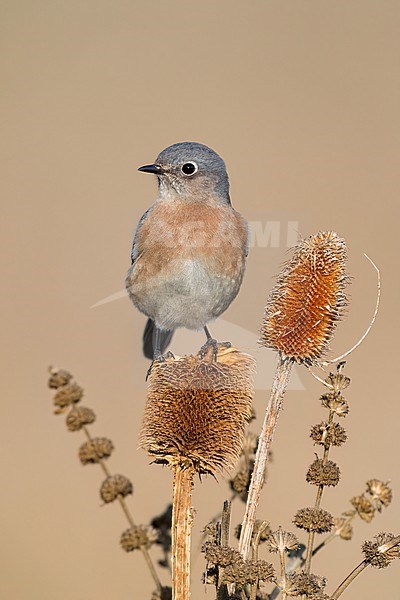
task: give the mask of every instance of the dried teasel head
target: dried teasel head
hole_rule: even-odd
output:
[[[254,360],[251,356],[241,353],[233,348],[218,350],[217,361],[194,356],[178,358],[171,357],[163,361],[154,363],[149,378],[148,400],[146,404],[140,443],[157,462],[163,462],[172,466],[190,467],[199,473],[215,474],[219,471],[230,468],[237,462],[243,446],[245,425],[250,417],[253,391],[252,378],[254,367]]]
[[[295,247],[293,255],[280,275],[266,306],[265,315],[261,331],[261,343],[265,346],[276,350],[297,362],[312,365],[327,351],[329,342],[337,323],[340,319],[347,302],[345,294],[345,286],[348,281],[346,270],[346,244],[335,232],[321,232],[302,241]]]

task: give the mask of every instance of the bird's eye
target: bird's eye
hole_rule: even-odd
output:
[[[189,176],[193,175],[194,174],[198,171],[198,167],[196,163],[192,162],[186,162],[181,168],[181,169],[184,175]]]

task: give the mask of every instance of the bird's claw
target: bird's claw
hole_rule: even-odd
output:
[[[208,338],[204,345],[200,348],[199,354],[200,358],[204,359],[206,357],[211,357],[215,361],[217,361],[218,351],[220,347],[225,348],[231,348],[231,342],[219,342],[213,338]]]

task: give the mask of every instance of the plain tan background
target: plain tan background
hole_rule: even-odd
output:
[[[49,363],[69,368],[86,390],[85,404],[93,407],[99,416],[93,432],[113,438],[116,448],[109,467],[132,477],[136,489],[131,506],[137,522],[146,522],[164,509],[170,494],[171,473],[149,462],[136,445],[145,395],[144,375],[148,365],[141,355],[140,342],[144,319],[125,298],[90,309],[92,305],[122,289],[129,258],[132,234],[139,218],[156,196],[155,180],[136,171],[136,167],[152,161],[163,147],[180,140],[198,140],[215,148],[227,162],[234,206],[252,220],[287,222],[297,220],[302,236],[324,229],[334,229],[348,241],[352,305],[333,343],[336,354],[350,347],[367,326],[375,303],[376,277],[363,255],[366,251],[382,269],[383,292],[380,314],[370,337],[348,361],[350,414],[346,422],[350,443],[332,453],[343,471],[340,486],[325,493],[323,506],[338,515],[370,477],[392,479],[395,502],[369,525],[357,521],[354,542],[333,544],[315,560],[314,571],[328,576],[330,592],[360,559],[360,543],[382,530],[400,532],[398,357],[398,321],[400,29],[400,6],[397,0],[312,0],[231,2],[129,1],[33,1],[1,2],[2,151],[2,353],[1,438],[2,448],[0,593],[3,600],[88,600],[150,598],[153,587],[140,555],[125,555],[118,547],[119,534],[127,526],[117,506],[100,507],[98,488],[102,476],[97,466],[82,468],[75,456],[82,436],[66,432],[62,418],[52,415],[51,395],[45,386]],[[268,486],[259,515],[289,528],[296,510],[313,502],[314,492],[303,477],[315,451],[308,437],[310,426],[324,417],[317,400],[322,388],[309,374],[299,370],[279,424]],[[278,247],[253,248],[241,293],[215,331],[228,327],[232,342],[252,352],[262,364],[268,351],[258,350],[255,342],[265,300],[287,251],[283,236]],[[386,571],[368,570],[348,591],[346,598],[398,597],[399,563]],[[195,544],[207,519],[217,513],[227,493],[226,483],[206,479],[195,491]],[[255,404],[260,422],[270,383],[269,369],[260,368]],[[178,352],[198,350],[201,334],[178,333],[171,348]],[[194,568],[194,599],[207,597],[199,581],[204,564],[200,556]],[[241,519],[243,505],[235,509],[235,524]]]

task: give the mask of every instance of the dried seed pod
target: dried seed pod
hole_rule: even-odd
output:
[[[334,529],[335,535],[339,536],[342,540],[348,541],[352,539],[353,533],[353,528],[349,520],[342,517],[334,519]]]
[[[119,495],[123,497],[133,493],[133,486],[131,482],[128,478],[124,476],[119,474],[115,474],[108,477],[104,480],[101,486],[100,491],[100,495],[102,499],[105,503],[110,503],[117,499]]]
[[[224,568],[232,564],[242,560],[242,556],[235,548],[229,547],[219,546],[218,544],[211,542],[205,542],[200,550],[204,553],[207,562],[220,567]]]
[[[96,416],[93,410],[89,408],[82,406],[74,406],[67,415],[66,420],[66,425],[69,430],[74,432],[79,430],[86,425],[91,424],[96,420]]]
[[[361,519],[367,522],[371,522],[374,517],[375,513],[375,508],[371,501],[363,495],[359,496],[351,498],[351,503],[357,512]]]
[[[288,575],[285,590],[288,596],[297,596],[304,595],[308,598],[322,598],[326,584],[326,578],[312,574],[308,574],[304,572],[294,573]]]
[[[340,446],[346,442],[347,438],[347,434],[344,428],[340,424],[336,423],[329,423],[326,421],[324,421],[316,425],[311,428],[310,437],[314,440],[315,444],[321,445],[325,447],[334,446]]]
[[[302,508],[297,512],[292,522],[299,528],[319,533],[330,532],[334,524],[333,516],[328,512],[322,509],[310,508]]]
[[[319,485],[328,486],[335,486],[338,484],[340,477],[340,470],[337,464],[330,460],[328,460],[324,463],[323,459],[316,459],[309,468],[306,477],[306,481],[314,485],[321,486]]]
[[[347,402],[342,395],[335,392],[330,392],[321,396],[321,403],[323,407],[328,409],[335,413],[339,417],[343,417],[347,415],[349,411],[349,406]]]
[[[267,547],[269,551],[273,553],[278,552],[285,552],[298,549],[299,543],[297,537],[293,534],[284,530],[280,527],[277,531],[272,532],[269,536],[267,540]]]
[[[79,456],[80,460],[84,465],[90,463],[98,463],[102,459],[108,458],[111,454],[114,448],[112,441],[107,438],[102,438],[98,437],[86,442],[82,444],[79,450]]]
[[[335,232],[321,232],[304,240],[295,247],[293,255],[280,276],[267,304],[261,334],[261,343],[265,346],[279,351],[285,356],[297,362],[312,365],[327,351],[329,342],[337,323],[340,319],[347,302],[344,291],[348,278],[346,274],[346,251],[345,242]]]
[[[138,525],[130,528],[124,531],[121,536],[120,541],[122,547],[127,553],[141,548],[149,548],[157,541],[158,535],[157,531],[150,526]]]
[[[251,414],[252,390],[252,376],[254,368],[254,359],[248,355],[238,352],[234,347],[218,353],[217,361],[209,361],[196,356],[168,359],[163,362],[154,362],[149,379],[149,388],[140,443],[158,462],[167,462],[171,467],[175,464],[190,465],[199,473],[215,473],[224,469],[228,469],[236,463],[242,450],[245,426]]]
[[[395,536],[391,533],[380,533],[374,537],[374,541],[367,541],[363,544],[362,548],[365,558],[373,567],[382,568],[389,566],[390,562],[396,558],[400,558],[400,548],[399,546],[400,542],[397,537],[397,544],[393,546],[391,543],[395,540]]]
[[[392,500],[392,491],[387,482],[383,482],[377,479],[372,479],[367,482],[367,492],[372,496],[372,500],[375,505],[376,509],[380,512],[382,509],[382,507],[388,507]]]
[[[50,376],[48,382],[48,386],[51,388],[56,389],[69,383],[72,378],[72,374],[65,370],[61,369],[57,369],[50,367],[49,370]]]
[[[53,400],[54,404],[57,408],[55,412],[60,413],[64,411],[69,405],[74,404],[79,402],[83,396],[84,390],[75,382],[71,382],[58,388]]]
[[[274,581],[275,573],[273,565],[263,560],[244,560],[242,559],[230,565],[224,570],[223,577],[224,582],[229,583],[235,583],[241,586],[248,584],[253,584],[259,581]]]

